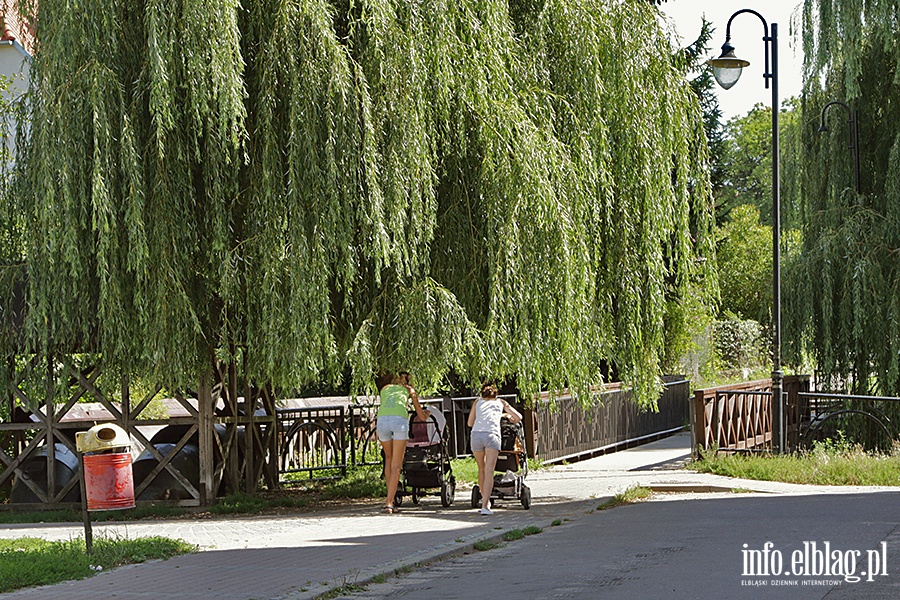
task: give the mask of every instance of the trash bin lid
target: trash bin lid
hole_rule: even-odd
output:
[[[129,436],[126,431],[117,425],[109,423],[92,426],[88,431],[76,433],[76,447],[79,452],[94,452],[124,447],[127,448],[131,446],[131,441]]]

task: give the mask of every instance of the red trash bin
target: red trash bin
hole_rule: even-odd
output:
[[[88,511],[94,511],[126,509],[135,507],[135,502],[133,481],[132,458],[130,453],[99,453],[83,455],[86,496]]]
[[[127,450],[130,446],[130,438],[123,429],[113,424],[101,424],[93,427],[86,432],[76,433],[76,447],[82,454],[86,510],[91,511],[113,510],[133,508],[135,504],[133,479],[132,456]]]

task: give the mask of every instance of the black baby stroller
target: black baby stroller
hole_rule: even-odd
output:
[[[529,509],[531,505],[531,490],[524,482],[528,472],[527,454],[525,448],[524,428],[521,422],[513,424],[504,417],[501,421],[501,450],[495,468],[493,488],[491,494],[491,500],[513,498],[519,499],[524,509]],[[479,485],[473,487],[471,498],[471,508],[478,508],[481,504],[482,497]]]
[[[446,428],[446,419],[439,409],[432,408],[428,420],[422,423],[414,413],[410,418],[409,437],[406,448],[400,482],[395,499],[395,505],[401,505],[404,494],[410,494],[413,504],[418,504],[419,499],[427,494],[427,490],[439,488],[442,506],[449,507],[453,502],[455,491],[455,477],[453,476],[445,432]]]

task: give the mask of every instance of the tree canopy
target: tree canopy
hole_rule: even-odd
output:
[[[727,220],[732,209],[745,203],[757,206],[761,224],[772,226],[772,200],[771,107],[757,104],[746,115],[730,118],[725,129],[725,138],[720,147],[721,157],[722,185],[715,190],[717,206],[717,219],[720,224]],[[783,229],[799,228],[798,217],[799,190],[796,184],[801,178],[800,162],[798,158],[799,102],[797,98],[789,98],[783,102],[779,115],[781,186],[781,225]]]
[[[720,312],[731,313],[742,319],[750,319],[767,324],[771,323],[770,310],[772,303],[772,231],[770,226],[760,225],[759,209],[751,204],[742,204],[732,209],[729,221],[719,228],[717,234],[718,243],[716,256],[719,274],[720,296]]]
[[[569,386],[581,395],[601,380],[602,365],[612,365],[646,406],[655,401],[667,333],[680,326],[665,317],[702,280],[714,246],[706,144],[700,107],[659,25],[657,9],[643,0],[427,0],[144,0],[88,0],[82,3],[45,0],[32,9],[38,39],[16,190],[2,217],[16,244],[11,260],[27,270],[26,341],[34,351],[91,347],[111,367],[175,386],[190,385],[210,369],[211,360],[243,360],[249,378],[288,389],[352,372],[352,392],[371,391],[376,372],[408,368],[425,391],[438,387],[450,369],[467,381],[514,376],[523,394]]]
[[[792,336],[802,340],[817,360],[820,369],[857,392],[900,394],[900,243],[900,117],[898,60],[900,48],[896,2],[881,0],[849,0],[840,2],[805,0],[803,17],[804,70],[803,139],[805,164],[803,185],[804,245],[791,293],[795,296],[791,318]],[[859,145],[862,167],[862,195],[854,190],[853,153],[848,147],[847,112],[836,106],[826,114],[829,133],[818,133],[822,110],[829,101],[839,101],[860,112]]]

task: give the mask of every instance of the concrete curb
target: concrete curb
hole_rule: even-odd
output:
[[[768,490],[760,490],[739,486],[725,486],[702,484],[652,484],[645,486],[652,491],[660,493],[767,493],[774,493]]]

